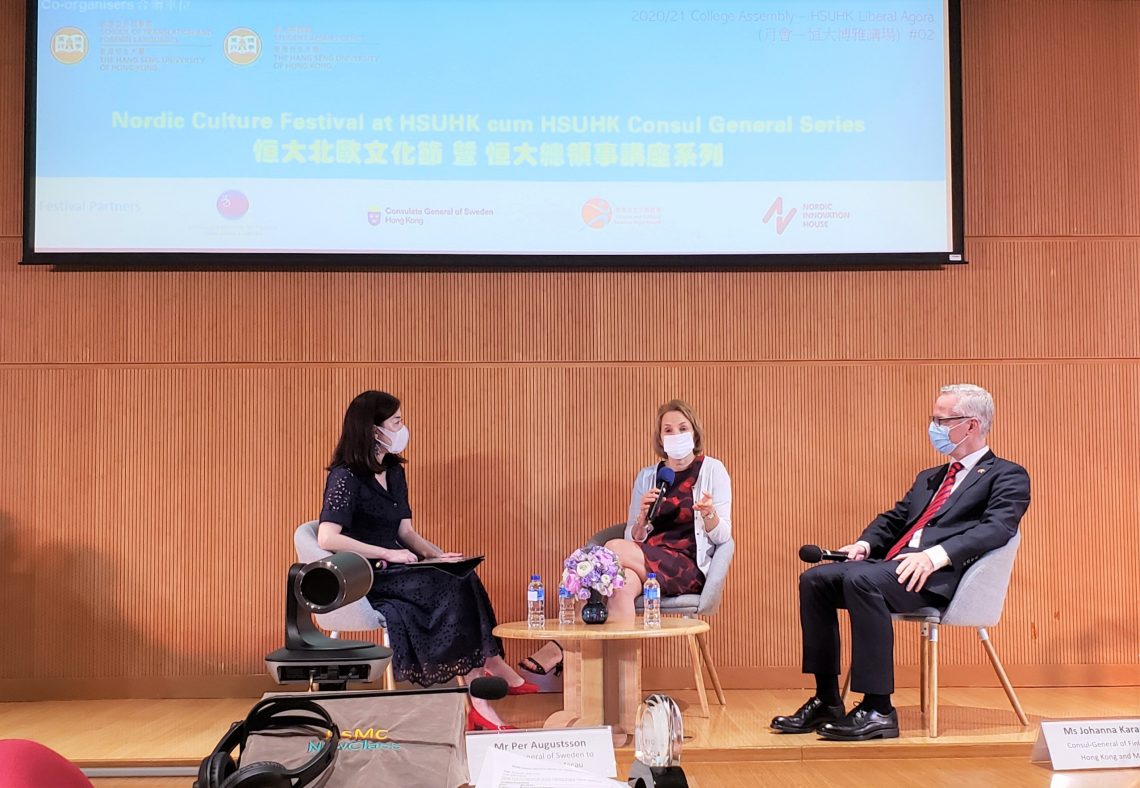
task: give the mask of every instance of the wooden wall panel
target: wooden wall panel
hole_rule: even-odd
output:
[[[326,366],[6,370],[3,391],[25,416],[2,436],[21,457],[7,478],[2,522],[15,588],[33,581],[35,621],[19,603],[3,607],[7,631],[29,631],[30,657],[5,661],[0,678],[15,679],[30,667],[37,678],[253,673],[280,636],[282,576],[291,558],[291,528],[317,513],[325,463],[343,404],[358,390],[379,384],[403,394],[412,435],[410,476],[416,520],[428,536],[447,548],[489,554],[483,576],[503,620],[522,617],[522,584],[532,570],[552,580],[562,557],[597,529],[623,518],[634,470],[649,459],[646,424],[658,402],[677,393],[689,397],[706,422],[710,452],[724,460],[733,474],[738,555],[712,641],[724,667],[793,667],[798,663],[795,550],[803,543],[843,544],[906,489],[917,470],[937,462],[923,435],[932,393],[940,382],[970,378],[989,387],[999,400],[993,447],[1030,468],[1035,491],[1001,642],[1011,664],[1132,663],[1140,628],[1133,606],[1120,604],[1122,592],[1136,590],[1131,568],[1140,560],[1140,510],[1126,470],[1140,446],[1139,420],[1118,407],[1140,395],[1140,371],[1134,363],[1050,363],[831,365],[772,364],[721,367],[720,380],[694,375],[687,366]],[[679,650],[650,650],[651,664],[684,665]],[[977,655],[962,651],[946,657],[948,666]],[[102,644],[96,650],[74,649],[75,642]]]
[[[1111,0],[964,0],[963,5],[967,233],[983,236],[1083,236],[1140,234],[1140,213],[1135,210],[1140,190],[1140,3]]]
[[[36,387],[33,371],[4,369],[0,374],[0,400],[3,410],[0,420],[0,445],[6,458],[0,465],[0,555],[10,557],[33,550],[34,528],[37,521],[34,492],[37,461],[32,415],[36,409]],[[33,636],[39,624],[35,588],[37,577],[32,562],[0,561],[0,610],[4,611],[4,626],[10,627],[8,636],[0,640],[0,662],[6,675],[28,675],[34,664],[34,652],[26,647],[26,638]]]
[[[969,266],[927,271],[695,273],[688,274],[590,273],[435,274],[291,272],[62,272],[39,269],[0,270],[0,290],[20,293],[0,314],[0,364],[370,363],[686,362],[696,364],[793,359],[807,363],[896,359],[1129,358],[1140,345],[1140,323],[1121,316],[1140,313],[1140,291],[1134,285],[1140,237],[1089,241],[971,241]],[[682,307],[666,325],[647,318],[653,309]],[[945,331],[965,314],[977,318],[974,331]]]
[[[931,397],[941,382],[969,380],[991,387],[999,403],[993,447],[1030,468],[1035,491],[1006,616],[995,636],[1014,676],[1037,682],[1140,680],[1140,614],[1136,610],[1140,510],[1132,469],[1140,449],[1140,321],[1136,114],[1139,3],[991,0],[966,3],[969,266],[930,271],[662,273],[65,272],[18,266],[22,2],[0,0],[0,548],[0,628],[19,635],[0,640],[0,695],[137,694],[191,691],[228,692],[262,669],[262,655],[280,644],[283,572],[291,559],[291,529],[317,512],[325,464],[346,402],[364,387],[385,387],[404,396],[412,435],[410,471],[416,519],[429,537],[457,549],[489,553],[482,575],[503,620],[522,616],[521,583],[533,569],[552,579],[561,557],[595,530],[623,517],[633,471],[648,460],[646,423],[659,401],[689,397],[707,423],[711,450],[733,473],[739,552],[711,641],[729,683],[799,683],[795,610],[796,547],[805,542],[842,543],[905,489],[916,471],[936,461],[923,435]],[[979,653],[966,637],[945,653],[946,675],[989,684]],[[647,652],[646,676],[676,682],[688,657],[674,647]],[[915,639],[910,633],[897,644],[901,663],[915,663]],[[1097,117],[1097,145],[1079,119]]]

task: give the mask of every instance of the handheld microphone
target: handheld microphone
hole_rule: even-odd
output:
[[[663,497],[667,489],[672,485],[675,480],[676,474],[671,468],[664,466],[658,470],[656,477],[656,488],[658,492],[658,496],[651,506],[646,517],[646,523],[649,524],[654,520],[663,501]]]
[[[813,564],[825,560],[842,562],[848,560],[848,555],[844,552],[825,550],[816,545],[803,545],[799,550],[799,557],[801,561]]]

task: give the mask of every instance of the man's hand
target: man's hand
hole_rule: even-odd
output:
[[[899,577],[897,581],[901,584],[906,584],[906,591],[920,591],[928,578],[935,570],[931,559],[923,552],[916,552],[907,554],[898,559],[898,565],[896,572]]]
[[[848,557],[848,561],[857,561],[862,560],[868,557],[865,545],[861,544],[850,544],[839,548],[838,552],[846,553]]]

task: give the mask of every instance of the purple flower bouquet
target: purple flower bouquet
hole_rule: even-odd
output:
[[[624,586],[624,571],[613,551],[601,546],[591,545],[576,550],[565,560],[561,583],[573,596],[581,600],[589,600],[593,591],[608,598],[618,589]]]

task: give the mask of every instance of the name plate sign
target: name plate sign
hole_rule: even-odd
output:
[[[614,778],[617,773],[613,744],[612,729],[608,726],[592,727],[506,731],[471,732],[466,735],[466,742],[469,772],[474,777],[480,774],[487,751],[492,748],[529,759],[579,768],[598,776]]]
[[[1050,761],[1054,770],[1074,770],[1132,768],[1140,768],[1140,718],[1109,718],[1105,719],[1061,720],[1043,721],[1031,760],[1038,762]]]

